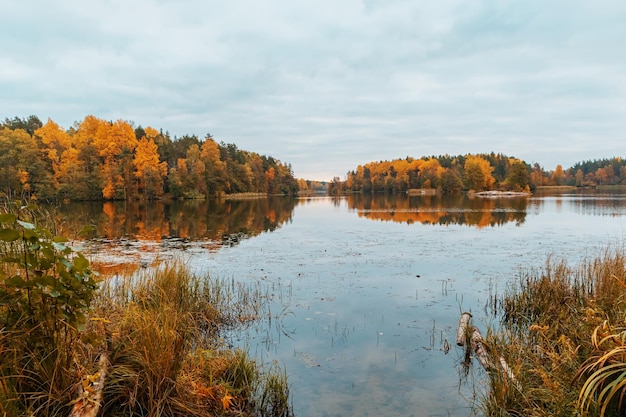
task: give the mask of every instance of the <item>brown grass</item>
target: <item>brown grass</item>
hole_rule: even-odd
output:
[[[612,369],[626,370],[624,352],[614,350],[618,347],[613,336],[598,342],[598,334],[616,334],[623,324],[626,311],[624,277],[626,273],[626,258],[622,250],[608,250],[600,256],[582,261],[578,266],[571,267],[564,262],[549,258],[542,270],[532,271],[520,277],[498,301],[503,323],[496,329],[492,329],[487,339],[492,354],[502,356],[512,369],[519,387],[501,372],[488,372],[489,388],[485,394],[481,406],[486,416],[557,416],[590,415],[622,416],[626,410],[619,401],[624,393],[622,384],[612,397],[603,390],[607,383],[626,376],[595,376],[595,383],[590,381],[597,371],[611,364],[616,365]]]

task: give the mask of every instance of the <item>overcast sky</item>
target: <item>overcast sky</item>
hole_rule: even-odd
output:
[[[66,128],[90,114],[108,120],[122,119],[168,131],[173,137],[191,133],[203,138],[209,132],[215,139],[292,164],[296,178],[329,180],[370,161],[387,160],[409,156],[499,152],[553,169],[559,163],[566,168],[582,160],[626,155],[626,0],[427,0],[413,1],[387,0],[238,0],[220,1],[198,0],[31,0],[17,1],[1,0],[3,16],[0,28],[0,118],[37,114],[44,122],[49,118]]]

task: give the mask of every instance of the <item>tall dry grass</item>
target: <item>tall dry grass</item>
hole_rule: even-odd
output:
[[[286,374],[273,364],[267,366],[257,363],[242,350],[226,345],[223,333],[265,315],[268,309],[266,296],[257,287],[242,287],[235,283],[194,274],[181,262],[175,261],[131,275],[113,277],[97,283],[87,260],[72,248],[67,239],[54,235],[52,219],[34,208],[14,205],[0,206],[0,415],[8,417],[27,416],[204,416],[227,415],[250,416],[291,416],[291,408]]]
[[[204,416],[236,413],[244,415],[290,416],[290,408],[286,375],[259,365],[242,350],[229,348],[221,337],[222,330],[258,316],[263,300],[245,295],[237,294],[238,288],[223,281],[194,275],[179,261],[137,275],[111,280],[104,286],[102,296],[95,305],[94,314],[106,320],[104,334],[100,330],[100,337],[105,337],[110,353],[110,376],[104,391],[104,415],[178,416],[187,415]],[[282,413],[265,413],[262,393],[271,387],[272,395],[283,398]],[[241,299],[249,300],[247,305],[241,304]],[[273,385],[277,376],[281,383]],[[236,299],[240,302],[235,306],[232,299]]]
[[[589,258],[574,266],[550,257],[542,269],[529,272],[519,277],[498,301],[503,322],[486,337],[492,354],[503,357],[513,371],[517,383],[513,383],[502,371],[488,371],[489,386],[484,395],[480,406],[486,416],[563,416],[588,415],[623,416],[626,412],[622,398],[626,390],[625,354],[614,350],[623,338],[615,329],[624,327],[626,288],[623,284],[626,273],[626,257],[622,249],[608,249],[596,258]],[[617,368],[624,373],[618,375]]]

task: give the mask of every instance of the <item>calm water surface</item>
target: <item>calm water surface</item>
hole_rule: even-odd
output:
[[[232,343],[247,348],[254,356],[265,362],[278,361],[288,373],[296,416],[472,416],[472,403],[485,387],[482,370],[475,366],[466,377],[460,368],[463,352],[453,344],[460,311],[470,311],[480,329],[497,323],[487,306],[494,295],[503,293],[509,282],[522,271],[541,268],[549,254],[576,263],[586,256],[593,256],[610,245],[623,244],[626,208],[624,193],[589,192],[539,195],[521,199],[470,199],[466,196],[448,198],[434,197],[384,197],[310,198],[287,202],[230,202],[228,208],[200,204],[183,209],[169,206],[141,207],[130,215],[127,207],[114,206],[84,209],[80,220],[102,215],[100,249],[114,258],[139,257],[149,263],[154,258],[182,250],[194,269],[238,282],[263,286],[272,294],[271,321],[261,321],[244,333],[233,335]],[[452,347],[446,355],[444,347],[447,340]]]

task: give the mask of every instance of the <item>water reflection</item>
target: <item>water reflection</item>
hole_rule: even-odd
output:
[[[123,202],[93,202],[73,203],[59,207],[54,210],[60,234],[83,241],[81,250],[88,255],[93,254],[95,269],[105,275],[134,271],[138,268],[156,264],[162,260],[174,258],[173,250],[188,250],[215,251],[224,246],[235,246],[242,240],[275,230],[291,220],[297,200],[285,197],[252,199],[191,201]],[[85,236],[76,236],[77,231],[90,224],[93,228],[88,240],[84,241]]]
[[[168,239],[183,239],[191,241],[199,240],[221,242],[228,240],[234,241],[235,237],[252,237],[264,232],[273,231],[290,221],[297,200],[286,198],[263,198],[259,199],[188,201],[124,202],[72,203],[61,207],[56,210],[58,220],[65,230],[70,231],[80,230],[84,225],[94,225],[94,237],[109,239],[125,238],[158,242]]]
[[[359,216],[374,220],[389,221],[411,224],[415,223],[441,225],[447,225],[456,224],[480,227],[495,226],[500,226],[510,222],[520,225],[524,223],[526,216],[528,204],[528,197],[485,198],[469,196],[465,194],[451,195],[429,195],[417,196],[376,194],[372,195],[355,194],[347,197],[348,205],[350,209],[357,211]]]
[[[530,200],[530,209],[534,211],[541,208],[546,204],[553,204],[561,212],[566,204],[567,210],[579,214],[593,216],[604,216],[617,217],[626,215],[626,208],[624,204],[626,197],[624,189],[618,188],[616,189],[597,190],[593,189],[581,189],[569,190],[559,193],[547,191],[540,191],[535,194],[534,198]]]

